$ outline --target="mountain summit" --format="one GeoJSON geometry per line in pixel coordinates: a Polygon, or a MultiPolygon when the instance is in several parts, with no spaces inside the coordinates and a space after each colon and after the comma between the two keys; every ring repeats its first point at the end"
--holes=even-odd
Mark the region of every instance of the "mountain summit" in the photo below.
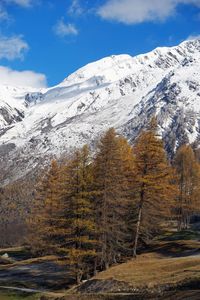
{"type": "Polygon", "coordinates": [[[89,64],[69,76],[61,83],[54,87],[39,91],[31,90],[15,87],[0,86],[0,143],[1,163],[6,173],[11,178],[16,179],[26,174],[46,157],[53,156],[59,156],[66,152],[72,147],[79,147],[86,143],[93,144],[99,135],[110,127],[115,127],[119,133],[123,133],[132,143],[140,130],[146,126],[153,115],[157,116],[160,134],[162,135],[167,151],[172,154],[178,146],[186,142],[191,143],[200,141],[200,40],[186,41],[175,47],[169,47],[158,48],[148,53],[134,57],[127,55],[111,56],[89,64]]]}

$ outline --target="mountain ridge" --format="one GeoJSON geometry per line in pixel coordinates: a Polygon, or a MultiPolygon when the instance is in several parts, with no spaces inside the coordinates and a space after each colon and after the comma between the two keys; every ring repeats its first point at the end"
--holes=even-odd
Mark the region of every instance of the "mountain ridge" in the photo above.
{"type": "Polygon", "coordinates": [[[119,133],[123,134],[133,143],[140,130],[144,129],[153,115],[157,116],[160,134],[163,138],[167,151],[172,155],[179,145],[186,143],[199,143],[200,123],[200,40],[183,41],[179,46],[158,48],[148,53],[134,57],[127,55],[114,55],[86,65],[67,77],[59,84],[54,87],[38,91],[20,88],[9,88],[7,93],[0,87],[0,145],[1,161],[10,177],[15,179],[26,174],[43,161],[45,157],[60,156],[75,147],[79,147],[86,143],[94,144],[96,139],[106,130],[110,127],[115,127],[119,133]],[[8,162],[16,160],[15,165],[8,162]],[[2,109],[6,110],[10,120],[6,114],[2,109]]]}

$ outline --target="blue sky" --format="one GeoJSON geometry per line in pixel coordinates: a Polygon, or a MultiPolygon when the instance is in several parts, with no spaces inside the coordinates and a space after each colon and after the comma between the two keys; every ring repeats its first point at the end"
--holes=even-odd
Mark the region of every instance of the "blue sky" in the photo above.
{"type": "Polygon", "coordinates": [[[59,83],[68,75],[80,67],[88,63],[109,55],[126,53],[132,55],[148,52],[158,46],[170,46],[175,45],[186,39],[200,36],[200,0],[0,0],[0,83],[24,85],[31,85],[38,88],[46,85],[51,86],[59,83]]]}

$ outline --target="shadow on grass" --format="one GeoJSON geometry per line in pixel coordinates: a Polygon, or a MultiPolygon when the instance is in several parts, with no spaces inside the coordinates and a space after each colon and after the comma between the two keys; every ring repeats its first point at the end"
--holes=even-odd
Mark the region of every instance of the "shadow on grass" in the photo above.
{"type": "Polygon", "coordinates": [[[40,299],[40,295],[34,293],[30,293],[18,291],[17,292],[15,291],[9,291],[1,289],[0,290],[0,300],[38,300],[40,299]]]}
{"type": "Polygon", "coordinates": [[[152,242],[147,248],[145,252],[155,252],[164,256],[169,257],[184,257],[194,255],[200,255],[200,233],[199,231],[187,230],[183,230],[185,231],[175,232],[168,232],[164,234],[152,242]]]}
{"type": "Polygon", "coordinates": [[[187,240],[195,240],[200,241],[200,232],[195,230],[181,230],[183,231],[175,232],[168,232],[164,235],[159,238],[160,241],[170,241],[187,240]]]}

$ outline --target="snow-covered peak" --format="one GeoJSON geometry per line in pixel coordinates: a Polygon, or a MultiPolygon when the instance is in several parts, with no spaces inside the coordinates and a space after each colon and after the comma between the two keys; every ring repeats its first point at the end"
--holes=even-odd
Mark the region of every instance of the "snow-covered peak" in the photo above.
{"type": "MultiPolygon", "coordinates": [[[[37,165],[41,159],[50,155],[61,155],[72,147],[79,147],[86,143],[93,143],[100,134],[110,127],[116,127],[119,132],[124,133],[129,140],[133,141],[141,129],[145,127],[155,113],[158,119],[160,130],[165,142],[166,148],[170,153],[174,152],[178,146],[185,142],[200,142],[200,39],[192,41],[186,41],[175,47],[169,47],[157,48],[151,52],[133,57],[126,55],[111,56],[89,64],[73,73],[57,86],[41,91],[28,91],[24,89],[5,87],[0,88],[0,153],[4,153],[2,157],[6,161],[11,161],[18,155],[23,166],[23,161],[28,161],[29,167],[24,170],[22,175],[32,168],[33,164],[37,165]]],[[[5,165],[5,169],[12,168],[15,174],[14,167],[5,165]]]]}
{"type": "Polygon", "coordinates": [[[144,67],[149,68],[164,68],[162,69],[170,68],[182,62],[185,58],[190,56],[194,54],[200,56],[200,40],[191,40],[182,42],[179,46],[169,47],[159,47],[152,51],[148,53],[139,55],[134,57],[126,54],[122,55],[113,55],[88,64],[67,77],[62,83],[57,86],[62,87],[68,87],[74,85],[82,84],[86,82],[91,83],[98,85],[114,82],[131,74],[136,73],[143,69],[144,67]]]}
{"type": "MultiPolygon", "coordinates": [[[[197,50],[199,50],[200,52],[200,38],[193,38],[195,39],[190,39],[182,42],[179,46],[185,48],[189,49],[189,51],[193,50],[195,52],[197,50]]],[[[178,47],[176,46],[172,47],[174,48],[178,47]]]]}
{"type": "Polygon", "coordinates": [[[96,84],[99,85],[112,82],[120,79],[121,78],[134,71],[132,61],[132,57],[128,55],[112,55],[114,56],[107,57],[92,63],[88,64],[82,68],[81,68],[71,75],[66,78],[59,86],[68,86],[76,84],[80,84],[87,81],[92,79],[96,80],[96,84]]]}
{"type": "Polygon", "coordinates": [[[198,40],[191,40],[182,42],[180,45],[171,47],[159,47],[152,51],[146,54],[142,54],[135,57],[135,60],[137,60],[144,65],[149,66],[147,67],[155,68],[159,67],[160,68],[167,69],[173,67],[182,63],[185,59],[189,59],[193,56],[194,60],[196,57],[196,59],[200,58],[200,40],[196,39],[198,40]]]}

